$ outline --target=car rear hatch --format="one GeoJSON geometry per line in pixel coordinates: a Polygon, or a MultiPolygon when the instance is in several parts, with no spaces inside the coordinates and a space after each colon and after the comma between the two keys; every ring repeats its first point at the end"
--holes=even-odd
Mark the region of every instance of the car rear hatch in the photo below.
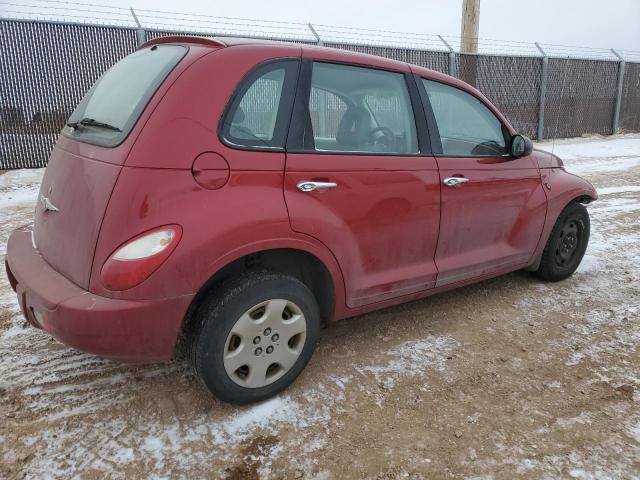
{"type": "Polygon", "coordinates": [[[35,245],[49,265],[82,288],[88,289],[94,254],[101,225],[112,192],[120,172],[140,127],[135,125],[139,118],[149,114],[143,113],[157,91],[160,98],[167,87],[159,88],[188,52],[186,46],[161,44],[140,49],[119,62],[100,78],[79,104],[70,117],[52,152],[41,186],[35,213],[34,236],[35,245]]]}

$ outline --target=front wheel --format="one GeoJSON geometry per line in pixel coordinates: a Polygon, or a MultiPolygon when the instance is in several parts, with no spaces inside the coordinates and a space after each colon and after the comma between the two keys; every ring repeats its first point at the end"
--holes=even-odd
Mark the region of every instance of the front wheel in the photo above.
{"type": "Polygon", "coordinates": [[[549,281],[560,281],[572,275],[579,265],[585,253],[588,244],[590,233],[590,219],[586,208],[580,203],[572,202],[561,212],[551,233],[542,255],[541,262],[536,274],[543,279],[549,281]]]}
{"type": "Polygon", "coordinates": [[[319,333],[320,318],[318,305],[311,291],[300,281],[294,277],[276,272],[261,270],[250,271],[223,284],[220,289],[200,306],[188,339],[190,360],[198,375],[210,391],[223,401],[239,404],[246,404],[266,399],[280,392],[293,382],[307,364],[315,348],[319,333]]]}

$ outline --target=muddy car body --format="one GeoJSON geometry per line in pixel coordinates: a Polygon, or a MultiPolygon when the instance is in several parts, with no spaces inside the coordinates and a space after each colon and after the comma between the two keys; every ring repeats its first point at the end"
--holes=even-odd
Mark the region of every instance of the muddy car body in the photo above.
{"type": "Polygon", "coordinates": [[[598,197],[591,184],[565,171],[558,157],[536,150],[481,93],[457,79],[420,67],[376,57],[332,49],[248,40],[169,37],[150,41],[104,74],[73,113],[52,152],[40,191],[33,224],[14,231],[7,246],[7,271],[27,320],[72,347],[127,362],[156,362],[171,359],[182,336],[192,363],[208,387],[225,401],[248,402],[265,398],[288,386],[305,366],[315,346],[319,324],[368,312],[520,269],[536,270],[544,279],[559,280],[573,273],[585,251],[589,233],[588,215],[582,205],[598,197]]]}

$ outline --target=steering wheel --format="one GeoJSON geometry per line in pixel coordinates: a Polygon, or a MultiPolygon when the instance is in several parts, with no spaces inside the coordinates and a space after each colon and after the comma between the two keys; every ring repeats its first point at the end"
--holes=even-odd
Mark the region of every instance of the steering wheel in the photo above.
{"type": "Polygon", "coordinates": [[[390,129],[384,126],[380,126],[371,130],[368,134],[368,140],[371,145],[376,145],[378,144],[388,149],[394,146],[395,140],[395,136],[394,132],[390,129]],[[375,137],[375,134],[379,132],[383,135],[379,137],[375,137]]]}

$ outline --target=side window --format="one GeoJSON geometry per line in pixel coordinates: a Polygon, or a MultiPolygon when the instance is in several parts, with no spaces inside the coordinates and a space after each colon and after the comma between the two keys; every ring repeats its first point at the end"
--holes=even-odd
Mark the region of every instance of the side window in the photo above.
{"type": "Polygon", "coordinates": [[[442,145],[443,155],[450,156],[494,156],[507,154],[507,146],[501,123],[495,115],[478,99],[472,95],[457,88],[433,81],[422,79],[436,120],[442,145]]]}
{"type": "Polygon", "coordinates": [[[233,146],[283,149],[292,108],[298,62],[294,60],[288,60],[261,65],[242,81],[230,105],[224,115],[221,130],[222,136],[225,141],[233,146]]]}
{"type": "Polygon", "coordinates": [[[404,74],[359,67],[315,62],[313,66],[309,107],[314,144],[316,151],[388,153],[404,154],[416,153],[418,149],[414,117],[404,74]]]}

